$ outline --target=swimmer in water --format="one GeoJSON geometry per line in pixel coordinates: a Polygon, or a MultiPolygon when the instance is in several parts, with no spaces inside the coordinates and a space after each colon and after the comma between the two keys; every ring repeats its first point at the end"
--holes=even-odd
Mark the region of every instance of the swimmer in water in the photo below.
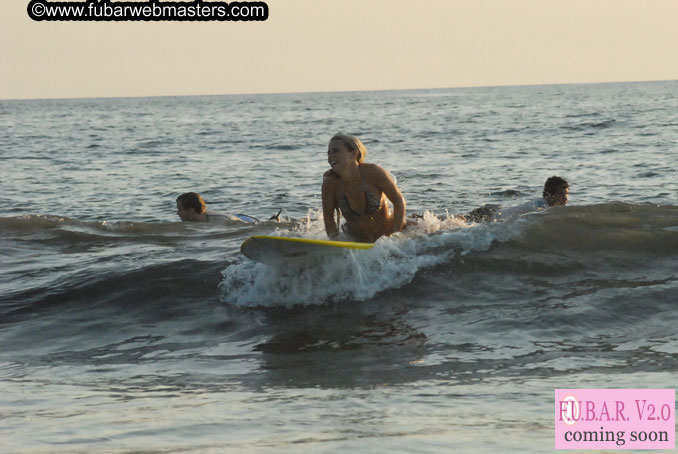
{"type": "Polygon", "coordinates": [[[561,177],[557,176],[552,176],[547,179],[544,185],[542,197],[513,207],[504,208],[494,205],[486,205],[476,209],[467,214],[460,217],[469,222],[483,223],[501,221],[513,219],[523,214],[529,213],[556,206],[563,206],[567,204],[569,192],[569,185],[567,181],[561,177]]]}
{"type": "Polygon", "coordinates": [[[205,202],[203,198],[200,194],[193,192],[189,192],[181,195],[176,199],[177,213],[182,221],[193,222],[210,222],[239,221],[249,223],[254,223],[259,220],[250,216],[239,214],[223,214],[207,211],[205,202]]]}

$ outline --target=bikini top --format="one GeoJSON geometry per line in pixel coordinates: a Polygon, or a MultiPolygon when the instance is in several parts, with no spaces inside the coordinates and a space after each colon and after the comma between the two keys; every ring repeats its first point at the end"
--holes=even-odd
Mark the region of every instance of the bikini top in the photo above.
{"type": "Polygon", "coordinates": [[[358,218],[364,215],[371,215],[378,211],[382,205],[382,198],[375,198],[371,191],[367,190],[364,191],[365,197],[365,213],[358,213],[351,208],[348,202],[347,196],[343,193],[339,199],[339,207],[342,214],[346,217],[358,218]]]}

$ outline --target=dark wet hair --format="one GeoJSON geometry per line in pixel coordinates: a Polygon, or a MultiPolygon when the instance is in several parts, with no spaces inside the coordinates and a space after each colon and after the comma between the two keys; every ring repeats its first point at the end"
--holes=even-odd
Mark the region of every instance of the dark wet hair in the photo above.
{"type": "Polygon", "coordinates": [[[543,192],[543,196],[546,200],[549,205],[552,205],[556,196],[560,193],[564,192],[569,186],[568,182],[564,179],[558,176],[552,176],[547,179],[544,186],[543,192]]]}
{"type": "Polygon", "coordinates": [[[193,192],[190,192],[182,194],[176,200],[184,209],[193,208],[198,215],[206,211],[206,205],[201,195],[197,193],[193,192]]]}

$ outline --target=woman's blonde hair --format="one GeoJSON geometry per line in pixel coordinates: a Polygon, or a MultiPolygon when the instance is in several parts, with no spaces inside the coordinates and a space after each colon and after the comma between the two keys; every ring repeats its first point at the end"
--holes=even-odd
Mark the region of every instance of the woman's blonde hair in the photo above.
{"type": "Polygon", "coordinates": [[[363,143],[358,138],[354,136],[341,134],[337,134],[331,138],[330,142],[337,140],[342,142],[346,148],[350,151],[358,151],[357,162],[360,164],[364,162],[367,152],[365,147],[363,143]]]}

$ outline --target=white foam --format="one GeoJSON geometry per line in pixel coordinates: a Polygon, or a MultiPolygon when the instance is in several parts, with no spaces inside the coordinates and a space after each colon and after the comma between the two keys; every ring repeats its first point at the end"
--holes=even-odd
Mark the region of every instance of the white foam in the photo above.
{"type": "MultiPolygon", "coordinates": [[[[321,304],[328,301],[364,301],[383,291],[401,287],[412,281],[418,271],[448,261],[456,255],[489,248],[495,237],[491,230],[485,226],[470,226],[454,218],[439,218],[431,213],[425,213],[423,218],[413,224],[404,232],[380,238],[371,249],[363,251],[347,251],[342,255],[297,262],[291,261],[284,267],[273,267],[247,260],[229,266],[223,271],[222,300],[231,304],[247,307],[264,306],[288,306],[321,304]]],[[[293,230],[277,231],[276,235],[297,236],[326,239],[321,213],[311,211],[293,230]]]]}

